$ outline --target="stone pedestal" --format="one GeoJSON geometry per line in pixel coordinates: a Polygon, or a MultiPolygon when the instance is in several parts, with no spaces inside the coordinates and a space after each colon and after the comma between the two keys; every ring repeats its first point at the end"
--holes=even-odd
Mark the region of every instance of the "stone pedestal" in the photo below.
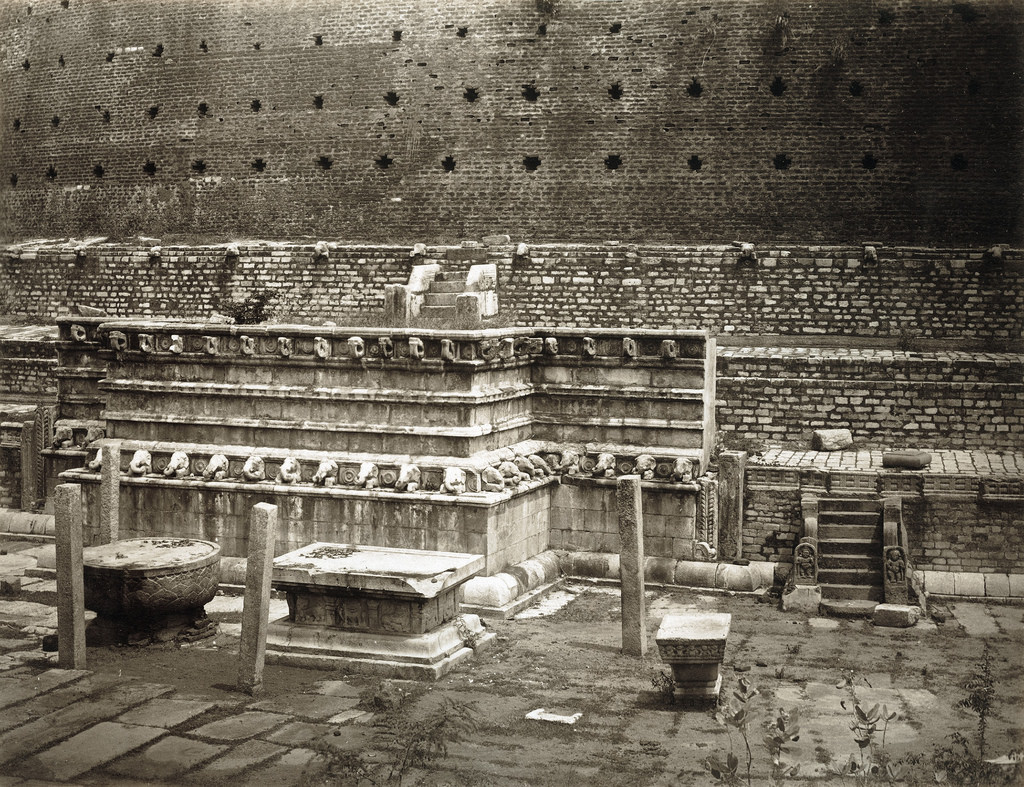
{"type": "Polygon", "coordinates": [[[671,666],[675,686],[674,695],[677,700],[694,703],[714,703],[719,696],[722,680],[720,672],[731,622],[731,615],[723,613],[686,612],[666,615],[656,635],[656,640],[662,660],[671,666]]]}
{"type": "Polygon", "coordinates": [[[316,543],[281,556],[274,561],[273,586],[287,593],[289,615],[270,624],[267,641],[267,659],[274,662],[321,668],[342,668],[358,672],[397,677],[436,679],[492,641],[495,636],[484,629],[477,615],[458,615],[458,587],[484,568],[484,556],[339,544],[316,543]]]}

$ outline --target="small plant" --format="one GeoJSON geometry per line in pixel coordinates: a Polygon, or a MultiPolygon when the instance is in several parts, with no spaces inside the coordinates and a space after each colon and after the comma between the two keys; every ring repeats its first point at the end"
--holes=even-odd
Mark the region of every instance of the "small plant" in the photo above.
{"type": "Polygon", "coordinates": [[[751,717],[748,703],[761,692],[746,678],[740,678],[738,688],[733,690],[733,696],[728,705],[716,715],[716,719],[730,728],[730,742],[732,738],[731,729],[737,729],[743,742],[746,754],[745,781],[739,774],[740,760],[733,750],[728,753],[724,763],[715,755],[705,759],[705,767],[718,782],[728,785],[751,785],[751,769],[753,758],[749,740],[749,725],[751,717]]]}
{"type": "Polygon", "coordinates": [[[786,751],[786,744],[799,741],[799,709],[794,708],[787,712],[780,708],[774,721],[769,721],[766,725],[766,730],[763,738],[764,744],[772,759],[772,778],[776,781],[797,776],[800,768],[799,763],[795,765],[786,765],[782,760],[782,756],[786,751]]]}
{"type": "Polygon", "coordinates": [[[389,781],[400,786],[408,769],[424,767],[434,761],[448,757],[448,744],[460,742],[476,729],[477,723],[473,709],[469,705],[446,697],[440,706],[433,711],[424,719],[414,721],[408,717],[398,724],[394,746],[397,756],[389,771],[389,781]]]}
{"type": "Polygon", "coordinates": [[[266,321],[270,316],[267,306],[271,296],[265,292],[259,292],[241,301],[235,300],[223,302],[220,309],[225,315],[232,318],[235,324],[244,325],[257,324],[266,321]]]}
{"type": "Polygon", "coordinates": [[[674,702],[675,697],[674,693],[675,687],[675,682],[670,672],[662,671],[658,671],[651,679],[652,687],[661,694],[670,704],[674,702]]]}

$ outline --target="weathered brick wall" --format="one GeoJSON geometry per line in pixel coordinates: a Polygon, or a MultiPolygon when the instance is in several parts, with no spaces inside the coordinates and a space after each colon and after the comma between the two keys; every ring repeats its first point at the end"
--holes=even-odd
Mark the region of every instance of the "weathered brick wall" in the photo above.
{"type": "Polygon", "coordinates": [[[949,572],[1020,573],[1024,564],[1024,507],[1022,498],[999,500],[971,500],[927,496],[920,499],[905,499],[902,509],[915,568],[949,572]]]}
{"type": "Polygon", "coordinates": [[[493,261],[499,265],[499,301],[507,318],[524,325],[671,327],[706,328],[718,334],[784,334],[812,338],[823,335],[894,339],[964,339],[993,343],[1019,341],[1024,333],[1024,254],[1009,250],[1000,264],[987,263],[979,250],[881,248],[881,263],[865,264],[859,247],[789,247],[765,249],[756,268],[739,265],[735,248],[557,244],[532,248],[526,257],[513,256],[511,248],[431,247],[426,258],[410,259],[408,246],[338,246],[326,261],[314,260],[313,245],[257,243],[241,246],[238,258],[227,258],[223,246],[165,246],[158,259],[151,259],[148,247],[103,244],[90,247],[82,259],[66,247],[14,248],[0,258],[0,313],[49,317],[79,302],[125,316],[206,316],[226,299],[240,299],[265,290],[280,320],[325,320],[358,313],[372,320],[382,315],[384,285],[407,282],[413,262],[438,261],[446,268],[462,269],[475,262],[493,261]]]}
{"type": "Polygon", "coordinates": [[[762,349],[736,353],[724,348],[719,354],[717,388],[717,422],[724,445],[749,448],[789,444],[808,448],[815,428],[849,428],[858,447],[913,447],[999,450],[1020,450],[1024,445],[1024,369],[1018,356],[991,356],[954,353],[924,358],[909,352],[880,352],[830,357],[827,351],[816,354],[794,354],[780,349],[775,356],[762,349]]]}
{"type": "Polygon", "coordinates": [[[779,3],[775,0],[715,0],[704,5],[682,2],[555,0],[544,14],[535,0],[374,0],[281,2],[4,0],[0,14],[4,99],[0,110],[0,234],[11,238],[76,234],[326,235],[366,241],[459,238],[501,229],[529,239],[793,239],[988,243],[1021,239],[1021,70],[1012,66],[1019,59],[1022,5],[1010,0],[779,3]]]}
{"type": "Polygon", "coordinates": [[[800,502],[800,491],[796,489],[778,489],[760,488],[754,489],[747,487],[744,497],[744,514],[742,538],[742,557],[751,560],[791,563],[794,549],[802,529],[800,502]]]}
{"type": "Polygon", "coordinates": [[[0,397],[7,395],[35,397],[42,399],[53,399],[56,395],[56,380],[51,376],[57,364],[53,342],[18,341],[0,339],[0,397]]]}
{"type": "Polygon", "coordinates": [[[21,508],[21,459],[20,448],[15,446],[0,445],[0,508],[21,508]]]}

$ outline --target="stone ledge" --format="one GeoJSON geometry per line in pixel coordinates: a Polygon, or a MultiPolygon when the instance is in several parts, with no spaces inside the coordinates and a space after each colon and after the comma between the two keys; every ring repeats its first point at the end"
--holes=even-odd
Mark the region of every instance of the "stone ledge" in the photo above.
{"type": "Polygon", "coordinates": [[[1024,574],[1008,573],[960,572],[948,572],[929,570],[923,570],[919,572],[926,594],[930,596],[1001,599],[1017,599],[1024,600],[1024,574]]]}
{"type": "MultiPolygon", "coordinates": [[[[732,564],[647,557],[644,566],[645,580],[652,583],[738,592],[752,592],[762,587],[774,585],[776,564],[761,561],[753,562],[745,566],[732,564]]],[[[569,576],[612,580],[619,581],[619,555],[614,553],[572,552],[556,550],[563,573],[569,576]]]]}

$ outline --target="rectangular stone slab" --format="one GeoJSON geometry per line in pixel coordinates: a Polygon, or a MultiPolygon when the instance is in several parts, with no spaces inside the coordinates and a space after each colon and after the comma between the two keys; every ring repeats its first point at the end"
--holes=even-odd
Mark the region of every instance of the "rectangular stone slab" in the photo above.
{"type": "Polygon", "coordinates": [[[274,587],[304,585],[324,589],[349,589],[421,599],[431,599],[460,584],[484,569],[486,557],[479,555],[317,542],[274,559],[273,581],[274,587]]]}
{"type": "Polygon", "coordinates": [[[726,613],[686,612],[665,615],[656,636],[656,640],[662,659],[668,663],[721,663],[731,622],[731,615],[726,613]]]}

